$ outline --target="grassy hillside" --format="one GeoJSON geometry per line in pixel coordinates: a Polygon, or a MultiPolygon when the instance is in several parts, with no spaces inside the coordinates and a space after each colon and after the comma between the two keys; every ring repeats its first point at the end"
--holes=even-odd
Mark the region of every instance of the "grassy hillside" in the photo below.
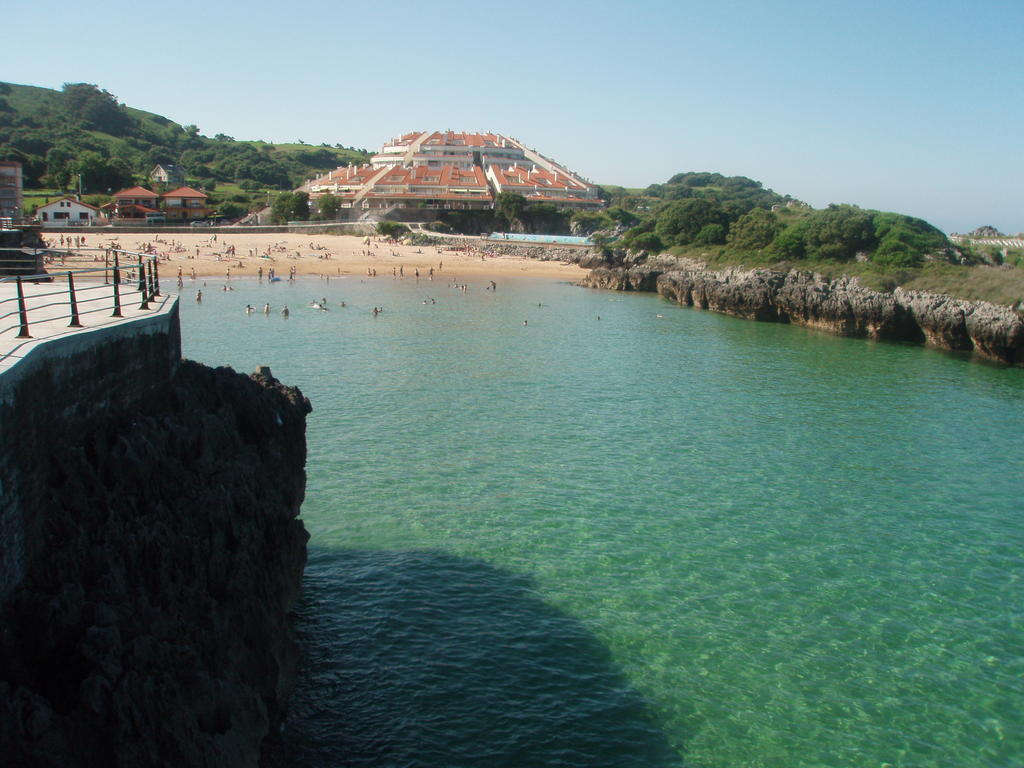
{"type": "Polygon", "coordinates": [[[81,174],[84,192],[100,194],[144,180],[157,163],[182,165],[188,170],[189,182],[209,190],[221,184],[234,184],[247,191],[268,189],[291,189],[312,176],[340,165],[365,162],[369,155],[365,150],[338,145],[314,147],[302,144],[275,145],[259,141],[238,141],[221,133],[211,138],[200,134],[194,125],[182,126],[164,117],[121,105],[113,95],[90,84],[66,84],[62,91],[0,82],[0,158],[22,161],[27,187],[65,189],[76,185],[81,174]]]}

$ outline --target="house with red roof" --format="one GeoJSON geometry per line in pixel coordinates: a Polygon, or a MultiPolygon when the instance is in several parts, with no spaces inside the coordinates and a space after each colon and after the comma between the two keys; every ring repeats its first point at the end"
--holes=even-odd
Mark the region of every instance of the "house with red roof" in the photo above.
{"type": "Polygon", "coordinates": [[[129,223],[158,222],[164,220],[164,213],[159,207],[159,195],[141,186],[137,186],[119,191],[113,195],[114,201],[102,207],[110,216],[112,223],[129,223]]]}
{"type": "Polygon", "coordinates": [[[191,221],[208,217],[213,210],[207,204],[208,196],[199,191],[187,186],[183,186],[163,194],[162,198],[166,220],[172,222],[191,221]]]}

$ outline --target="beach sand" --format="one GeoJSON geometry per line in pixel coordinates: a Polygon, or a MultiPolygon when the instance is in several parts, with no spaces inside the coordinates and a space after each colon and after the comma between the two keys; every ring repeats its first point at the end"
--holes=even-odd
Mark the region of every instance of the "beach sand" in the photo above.
{"type": "MultiPolygon", "coordinates": [[[[425,277],[431,268],[447,278],[459,277],[494,278],[509,276],[556,278],[571,280],[581,279],[587,271],[577,266],[554,261],[541,261],[518,257],[482,255],[477,238],[466,238],[467,250],[455,250],[448,246],[418,246],[393,244],[380,237],[371,237],[369,246],[364,236],[347,235],[253,234],[232,234],[221,230],[214,232],[153,234],[150,238],[141,233],[87,234],[85,243],[89,248],[114,244],[125,251],[144,252],[148,242],[162,257],[160,263],[161,281],[176,279],[179,267],[185,280],[191,276],[220,278],[233,277],[256,276],[262,266],[264,277],[272,267],[279,278],[287,279],[291,268],[299,275],[367,275],[369,269],[375,269],[381,278],[402,267],[406,276],[413,276],[417,268],[425,277]],[[229,246],[234,246],[234,255],[229,254],[229,246]]],[[[52,247],[59,247],[58,235],[48,235],[47,240],[52,247]]]]}

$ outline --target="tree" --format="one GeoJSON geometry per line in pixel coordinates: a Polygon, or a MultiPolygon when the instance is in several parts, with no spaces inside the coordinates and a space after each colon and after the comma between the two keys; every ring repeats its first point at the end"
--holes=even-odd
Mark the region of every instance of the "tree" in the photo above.
{"type": "Polygon", "coordinates": [[[378,233],[385,237],[396,238],[408,232],[408,228],[404,225],[397,222],[384,220],[377,223],[377,229],[378,233]]]}
{"type": "Polygon", "coordinates": [[[627,247],[630,249],[644,251],[650,253],[659,253],[663,250],[664,245],[658,235],[654,232],[645,232],[637,234],[629,240],[627,247]]]}
{"type": "Polygon", "coordinates": [[[728,245],[735,250],[749,252],[758,251],[768,246],[776,237],[782,228],[775,214],[762,208],[755,208],[742,216],[731,226],[727,240],[728,245]]]}
{"type": "Polygon", "coordinates": [[[124,135],[131,126],[132,120],[113,95],[93,84],[79,83],[75,84],[65,83],[62,92],[62,100],[65,108],[73,120],[80,121],[86,129],[100,131],[117,136],[124,135]]]}
{"type": "Polygon", "coordinates": [[[825,209],[814,213],[808,217],[804,238],[805,245],[808,255],[812,258],[845,261],[852,260],[857,252],[870,250],[877,244],[871,214],[855,206],[831,204],[825,209]]]}
{"type": "Polygon", "coordinates": [[[526,200],[523,196],[516,193],[504,191],[498,194],[496,200],[495,208],[498,215],[507,225],[510,229],[522,224],[522,216],[526,206],[526,200]]]}
{"type": "Polygon", "coordinates": [[[710,223],[703,226],[693,240],[694,244],[709,245],[723,244],[725,241],[725,228],[722,224],[716,223],[710,223]]]}
{"type": "Polygon", "coordinates": [[[105,158],[97,152],[87,150],[79,153],[78,157],[69,165],[72,186],[77,180],[75,176],[80,177],[83,191],[102,193],[111,190],[117,190],[131,185],[135,179],[128,163],[119,158],[105,158]]]}
{"type": "Polygon", "coordinates": [[[317,198],[317,205],[320,216],[326,220],[334,220],[337,216],[342,204],[342,200],[338,197],[329,193],[327,193],[317,198]]]}
{"type": "Polygon", "coordinates": [[[235,202],[225,201],[220,204],[217,209],[218,215],[227,219],[239,219],[247,213],[247,209],[245,206],[235,202]]]}
{"type": "Polygon", "coordinates": [[[292,219],[299,221],[307,221],[310,217],[309,194],[303,191],[293,193],[292,219]]]}
{"type": "Polygon", "coordinates": [[[46,154],[46,180],[51,186],[61,189],[68,189],[71,174],[71,166],[74,156],[74,150],[61,142],[52,146],[46,154]]]}
{"type": "Polygon", "coordinates": [[[271,207],[271,221],[276,224],[283,224],[291,220],[294,206],[294,195],[290,192],[286,192],[277,196],[271,207]]]}
{"type": "Polygon", "coordinates": [[[664,245],[686,245],[691,243],[706,224],[719,224],[725,227],[729,222],[715,202],[699,198],[691,198],[671,202],[664,205],[657,215],[654,230],[664,245]]]}

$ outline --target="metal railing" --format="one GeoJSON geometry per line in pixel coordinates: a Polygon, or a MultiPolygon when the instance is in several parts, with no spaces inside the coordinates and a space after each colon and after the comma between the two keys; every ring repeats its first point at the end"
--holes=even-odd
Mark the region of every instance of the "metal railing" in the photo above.
{"type": "MultiPolygon", "coordinates": [[[[40,259],[51,270],[0,278],[0,288],[13,283],[16,287],[15,296],[7,296],[8,290],[0,290],[0,339],[32,339],[32,327],[34,323],[68,320],[68,328],[83,328],[82,317],[99,313],[114,318],[123,318],[123,307],[128,303],[138,301],[138,310],[148,310],[152,301],[160,295],[158,258],[154,255],[137,253],[115,248],[66,250],[10,248],[0,248],[0,272],[21,271],[26,264],[38,266],[40,259]]],[[[0,362],[11,352],[0,350],[0,362]]]]}

